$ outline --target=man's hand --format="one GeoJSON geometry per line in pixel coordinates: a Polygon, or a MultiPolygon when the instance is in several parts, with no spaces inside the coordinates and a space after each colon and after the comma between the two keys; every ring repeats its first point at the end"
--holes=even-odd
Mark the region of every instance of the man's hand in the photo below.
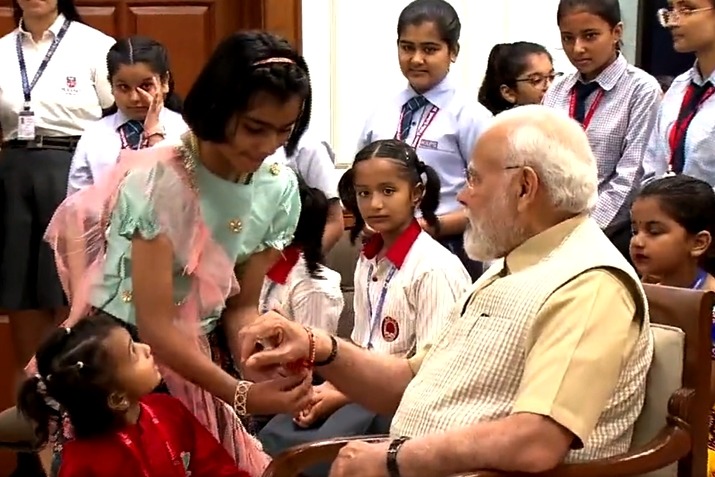
{"type": "Polygon", "coordinates": [[[389,477],[386,461],[389,442],[373,444],[359,441],[355,441],[349,443],[340,450],[331,467],[329,477],[352,477],[356,476],[365,477],[389,477]]]}
{"type": "Polygon", "coordinates": [[[245,372],[249,374],[256,373],[265,373],[273,369],[309,358],[310,342],[308,333],[303,326],[285,318],[276,312],[272,311],[261,316],[261,319],[257,320],[241,329],[238,339],[240,344],[239,359],[245,372]]]}

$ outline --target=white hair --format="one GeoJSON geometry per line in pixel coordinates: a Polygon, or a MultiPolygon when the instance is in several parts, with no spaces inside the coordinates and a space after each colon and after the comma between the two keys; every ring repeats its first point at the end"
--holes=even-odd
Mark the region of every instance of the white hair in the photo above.
{"type": "Polygon", "coordinates": [[[597,197],[598,177],[596,160],[582,126],[562,111],[539,105],[529,105],[510,109],[496,116],[492,127],[502,126],[508,128],[508,165],[524,165],[533,167],[557,210],[573,213],[589,212],[595,205],[597,197]]]}

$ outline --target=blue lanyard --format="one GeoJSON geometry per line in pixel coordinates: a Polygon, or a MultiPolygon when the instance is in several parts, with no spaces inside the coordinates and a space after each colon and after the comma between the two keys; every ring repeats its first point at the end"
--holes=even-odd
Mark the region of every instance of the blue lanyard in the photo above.
{"type": "Polygon", "coordinates": [[[31,82],[29,81],[28,77],[26,64],[22,47],[22,34],[19,30],[16,36],[16,49],[20,69],[25,106],[25,109],[29,109],[29,104],[31,100],[31,92],[44,72],[47,66],[65,35],[70,25],[71,21],[66,18],[60,30],[54,39],[31,82]]]}
{"type": "Polygon", "coordinates": [[[704,270],[699,268],[695,280],[691,286],[691,289],[696,290],[701,290],[704,285],[707,278],[707,272],[704,270]]]}
{"type": "Polygon", "coordinates": [[[365,344],[367,348],[372,348],[372,338],[381,316],[383,309],[390,281],[391,281],[397,271],[397,267],[391,266],[391,267],[387,274],[375,308],[373,309],[370,291],[370,284],[372,280],[374,271],[374,265],[371,264],[368,270],[366,291],[369,317],[368,330],[368,334],[365,344]]]}

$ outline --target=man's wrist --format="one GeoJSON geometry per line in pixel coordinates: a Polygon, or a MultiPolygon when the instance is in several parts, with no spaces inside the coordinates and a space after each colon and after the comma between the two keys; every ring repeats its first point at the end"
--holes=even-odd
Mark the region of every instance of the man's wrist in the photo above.
{"type": "Polygon", "coordinates": [[[313,329],[315,344],[315,363],[326,361],[329,357],[331,355],[333,346],[331,336],[322,330],[317,329],[313,329]]]}
{"type": "Polygon", "coordinates": [[[397,460],[399,451],[403,446],[410,438],[406,436],[401,436],[391,441],[389,445],[386,457],[386,464],[389,476],[390,477],[403,477],[400,471],[400,468],[397,460]]]}

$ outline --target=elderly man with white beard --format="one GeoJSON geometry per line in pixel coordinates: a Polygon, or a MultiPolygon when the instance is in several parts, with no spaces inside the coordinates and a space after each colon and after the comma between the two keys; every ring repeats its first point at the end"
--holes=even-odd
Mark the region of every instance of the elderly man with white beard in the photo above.
{"type": "Polygon", "coordinates": [[[330,471],[332,477],[435,477],[482,469],[529,472],[547,471],[563,462],[586,461],[618,454],[629,449],[633,427],[643,403],[646,376],[653,350],[645,294],[634,271],[588,215],[598,194],[596,163],[581,125],[559,112],[542,106],[524,106],[500,114],[478,140],[468,168],[468,184],[460,194],[470,225],[465,235],[465,248],[472,259],[483,261],[501,257],[454,307],[447,324],[434,343],[408,360],[374,353],[316,330],[309,331],[273,313],[242,330],[244,369],[265,372],[272,366],[313,357],[316,371],[356,402],[383,414],[394,413],[391,430],[392,441],[386,444],[350,443],[341,450],[330,471]],[[256,343],[271,340],[276,346],[256,352],[256,343]]]}

